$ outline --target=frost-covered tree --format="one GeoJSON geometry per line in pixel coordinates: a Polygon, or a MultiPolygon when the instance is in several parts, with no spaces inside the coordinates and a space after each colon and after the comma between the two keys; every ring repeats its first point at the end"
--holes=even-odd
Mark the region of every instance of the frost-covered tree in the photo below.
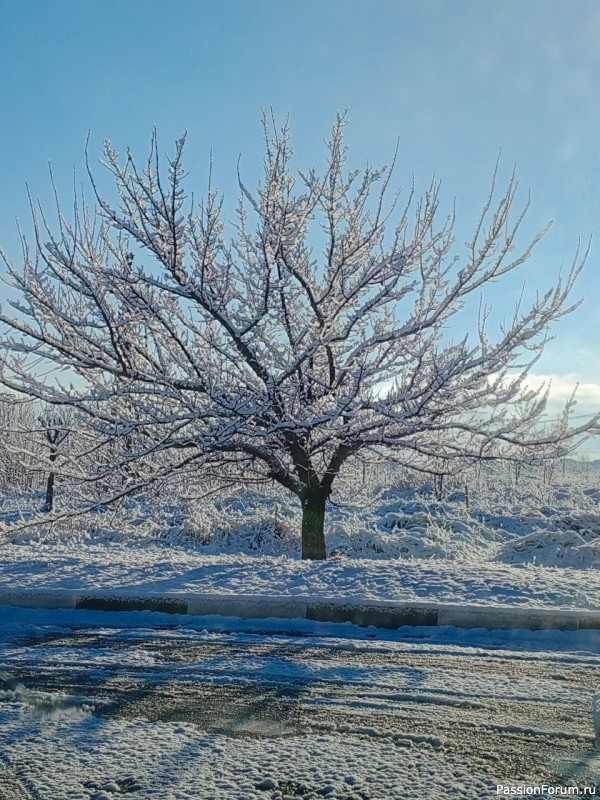
{"type": "Polygon", "coordinates": [[[0,486],[14,492],[30,491],[41,487],[39,476],[35,469],[36,465],[36,452],[40,449],[32,446],[33,434],[36,425],[34,410],[30,402],[19,402],[19,398],[9,395],[0,395],[0,486]]]}
{"type": "Polygon", "coordinates": [[[90,175],[97,202],[93,210],[77,199],[71,220],[58,209],[59,220],[54,232],[39,208],[34,208],[35,242],[23,241],[23,258],[19,266],[5,256],[10,283],[21,296],[0,318],[9,329],[1,379],[8,388],[59,406],[73,406],[89,426],[91,448],[111,453],[113,459],[90,478],[107,487],[109,474],[134,475],[135,479],[112,485],[113,497],[173,474],[201,468],[224,481],[241,476],[276,482],[297,496],[302,504],[302,553],[304,558],[325,558],[324,522],[326,503],[342,465],[361,451],[370,450],[412,465],[531,454],[554,446],[573,434],[566,414],[553,431],[538,435],[535,427],[544,411],[546,394],[524,389],[524,378],[544,346],[549,326],[569,311],[568,298],[585,258],[577,253],[570,273],[524,308],[518,301],[513,318],[492,336],[487,306],[481,305],[475,331],[452,342],[447,332],[468,299],[524,263],[543,234],[515,253],[515,239],[527,208],[512,216],[516,187],[514,175],[497,203],[493,186],[466,251],[455,252],[452,216],[439,220],[439,186],[433,182],[421,199],[388,197],[393,167],[347,171],[343,116],[338,116],[327,143],[327,167],[292,174],[289,131],[265,122],[264,177],[254,192],[241,183],[236,221],[228,227],[219,196],[211,187],[199,207],[185,200],[182,138],[163,172],[154,136],[149,158],[139,167],[128,152],[124,159],[107,143],[104,161],[116,184],[115,201],[105,198],[90,175]]]}
{"type": "Polygon", "coordinates": [[[56,470],[55,466],[59,452],[59,448],[68,437],[69,431],[66,421],[59,416],[45,415],[41,415],[38,419],[38,423],[45,440],[45,445],[48,451],[48,473],[47,477],[45,499],[43,509],[46,512],[51,512],[54,507],[56,470]]]}

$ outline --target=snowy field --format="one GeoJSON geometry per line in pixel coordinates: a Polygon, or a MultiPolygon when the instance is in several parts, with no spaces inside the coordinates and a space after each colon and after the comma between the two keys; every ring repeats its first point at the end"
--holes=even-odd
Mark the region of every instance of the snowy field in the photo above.
{"type": "MultiPolygon", "coordinates": [[[[560,481],[545,483],[537,478],[523,478],[516,482],[492,480],[470,487],[468,507],[463,490],[450,488],[439,502],[429,486],[417,489],[400,486],[386,488],[374,504],[366,508],[330,507],[325,525],[329,555],[327,562],[302,561],[299,556],[300,513],[296,502],[281,495],[266,496],[246,491],[208,503],[131,500],[120,508],[95,513],[92,518],[71,520],[53,527],[43,526],[5,532],[0,557],[0,588],[87,590],[134,590],[136,594],[169,592],[338,597],[541,607],[545,606],[600,610],[600,490],[596,486],[596,469],[584,474],[568,474],[560,481]]],[[[14,524],[32,519],[38,498],[3,495],[0,507],[0,522],[14,524]]]]}
{"type": "Polygon", "coordinates": [[[341,597],[370,600],[384,599],[403,601],[423,600],[453,604],[465,603],[600,610],[600,575],[597,571],[500,564],[489,562],[463,564],[435,559],[421,560],[412,559],[376,560],[366,558],[334,557],[324,563],[302,561],[296,558],[240,554],[204,555],[201,551],[159,546],[155,542],[137,541],[73,546],[61,544],[31,545],[4,545],[0,553],[0,584],[1,588],[62,589],[82,592],[106,590],[113,594],[140,596],[168,593],[204,593],[302,597],[341,597]]]}

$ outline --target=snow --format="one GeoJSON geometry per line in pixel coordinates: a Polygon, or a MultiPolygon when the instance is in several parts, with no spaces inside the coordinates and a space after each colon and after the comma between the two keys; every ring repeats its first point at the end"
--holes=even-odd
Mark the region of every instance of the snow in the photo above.
{"type": "Polygon", "coordinates": [[[323,563],[307,562],[285,556],[278,557],[243,554],[204,555],[200,552],[169,548],[151,541],[81,544],[75,550],[72,545],[4,545],[0,553],[0,588],[5,589],[63,589],[81,592],[92,591],[134,596],[205,593],[288,597],[305,599],[331,597],[365,600],[429,601],[456,604],[469,603],[507,606],[569,608],[600,610],[600,574],[594,571],[583,573],[575,569],[490,563],[458,564],[435,560],[418,561],[333,558],[323,563]]]}
{"type": "MultiPolygon", "coordinates": [[[[472,490],[468,509],[461,491],[449,492],[443,501],[436,501],[430,489],[388,488],[372,509],[346,509],[330,506],[327,521],[328,561],[320,562],[301,561],[299,554],[300,511],[296,503],[282,495],[264,496],[246,490],[210,503],[175,504],[162,501],[131,500],[118,512],[99,512],[90,519],[13,531],[0,549],[0,589],[88,591],[141,595],[207,593],[308,599],[318,597],[381,600],[600,610],[600,494],[592,474],[586,483],[579,478],[548,485],[523,478],[517,485],[499,481],[472,490]]],[[[0,505],[0,520],[27,519],[36,499],[5,496],[0,505]]]]}
{"type": "Polygon", "coordinates": [[[113,787],[127,783],[140,785],[143,798],[162,800],[272,800],[287,797],[315,800],[325,796],[341,800],[361,800],[365,798],[438,798],[466,796],[458,789],[461,781],[470,786],[469,797],[488,797],[495,786],[494,779],[486,776],[483,769],[476,775],[427,742],[414,743],[404,737],[384,736],[384,741],[368,732],[350,733],[341,738],[333,734],[288,737],[284,740],[230,738],[218,735],[202,735],[194,725],[183,723],[153,723],[151,736],[146,722],[102,719],[91,716],[80,721],[23,719],[22,712],[17,709],[2,712],[2,740],[11,746],[11,763],[18,763],[41,800],[114,800],[113,787]],[[50,775],[41,765],[60,762],[61,769],[50,775]],[[132,742],[144,741],[144,747],[132,747],[132,742]],[[75,789],[86,785],[87,792],[75,789]]]}
{"type": "MultiPolygon", "coordinates": [[[[9,686],[12,673],[52,674],[52,666],[69,671],[77,682],[86,670],[96,678],[86,685],[91,694],[67,695],[60,690],[35,691],[16,684],[5,690],[0,702],[0,754],[38,800],[113,800],[124,793],[150,800],[273,800],[329,797],[333,800],[397,799],[434,800],[450,797],[487,800],[507,775],[505,745],[520,765],[523,746],[543,748],[588,766],[577,774],[577,784],[585,783],[600,763],[593,749],[593,725],[589,707],[593,678],[600,668],[600,632],[498,632],[430,630],[380,632],[374,640],[368,631],[311,623],[310,637],[252,633],[247,623],[225,620],[218,631],[201,628],[193,620],[167,628],[161,618],[150,630],[146,614],[9,609],[2,622],[2,683],[9,686]],[[127,682],[134,676],[155,686],[197,685],[240,687],[274,685],[303,687],[292,707],[303,714],[289,716],[273,708],[238,719],[226,704],[218,708],[217,727],[231,715],[236,728],[228,735],[182,718],[169,720],[106,713],[98,691],[116,679],[127,682]],[[478,741],[476,757],[464,757],[469,744],[451,736],[455,719],[478,741]],[[405,704],[413,710],[411,717],[388,715],[405,704]],[[76,647],[68,638],[70,626],[74,626],[81,642],[76,647]],[[200,651],[202,641],[213,650],[200,651]]],[[[514,784],[521,773],[515,766],[514,784]]]]}
{"type": "Polygon", "coordinates": [[[150,800],[281,800],[287,798],[350,800],[467,798],[481,800],[494,796],[497,783],[513,779],[549,776],[528,770],[522,748],[531,747],[554,753],[553,769],[562,770],[562,760],[588,765],[577,776],[578,785],[584,784],[599,766],[589,705],[600,669],[599,632],[499,632],[430,630],[371,632],[354,628],[303,622],[299,635],[271,632],[267,637],[248,631],[248,624],[225,620],[218,631],[199,627],[200,621],[166,625],[160,614],[150,629],[147,614],[10,609],[1,626],[2,685],[8,686],[0,698],[0,755],[37,800],[113,800],[124,793],[150,800]],[[240,689],[266,686],[299,687],[289,714],[283,706],[238,717],[226,702],[219,706],[218,719],[201,724],[184,719],[150,719],[141,712],[114,716],[104,710],[106,698],[99,690],[114,681],[129,682],[133,676],[155,688],[206,684],[240,689]],[[51,675],[52,663],[81,683],[86,670],[93,676],[90,694],[69,695],[60,690],[38,691],[11,684],[12,674],[51,675]],[[228,734],[210,729],[230,717],[235,727],[228,734]],[[472,758],[462,735],[475,737],[476,753],[472,758]],[[70,627],[75,628],[80,644],[69,641],[70,627]],[[454,737],[457,722],[465,733],[454,737]],[[406,706],[413,714],[396,714],[406,706]],[[202,642],[211,649],[201,656],[202,642]]]}
{"type": "MultiPolygon", "coordinates": [[[[301,620],[286,620],[284,638],[281,620],[240,620],[140,612],[106,612],[4,608],[0,642],[25,641],[32,631],[44,630],[47,637],[30,646],[2,645],[0,684],[0,788],[5,772],[18,777],[27,792],[40,800],[113,800],[125,794],[150,800],[283,800],[287,798],[350,800],[467,798],[477,800],[496,796],[499,766],[505,767],[507,742],[517,751],[525,741],[563,752],[589,770],[575,775],[580,784],[600,766],[592,749],[599,730],[600,633],[596,631],[545,632],[460,630],[447,627],[385,631],[301,620]],[[334,721],[342,705],[326,692],[302,699],[315,718],[300,731],[283,719],[254,718],[249,729],[227,734],[183,720],[114,717],[105,710],[106,698],[84,688],[68,693],[56,685],[33,690],[11,676],[26,670],[48,676],[67,668],[75,677],[87,669],[101,681],[112,675],[143,675],[151,681],[250,687],[261,681],[348,688],[343,706],[352,723],[334,721]],[[447,744],[448,719],[484,717],[487,735],[500,737],[498,747],[480,748],[473,758],[447,744]],[[145,643],[151,625],[153,642],[169,642],[175,652],[212,643],[217,649],[211,657],[165,663],[162,653],[145,643]],[[71,629],[119,639],[118,647],[77,645],[68,638],[71,629]],[[378,720],[377,713],[408,703],[413,715],[394,728],[378,720]],[[238,651],[259,634],[267,635],[276,658],[238,651]],[[466,653],[484,666],[481,675],[462,665],[466,653]],[[506,664],[505,672],[485,672],[491,655],[506,664]],[[507,713],[514,703],[523,703],[523,717],[507,713]],[[423,656],[432,666],[405,666],[423,656]],[[375,721],[362,722],[361,714],[368,706],[375,721]],[[317,722],[320,712],[332,717],[329,723],[317,722]],[[452,666],[442,672],[433,665],[438,661],[452,666]],[[532,676],[520,670],[528,662],[532,676]]],[[[118,513],[101,511],[88,520],[10,532],[0,548],[0,590],[148,596],[207,594],[286,598],[479,604],[505,608],[600,609],[600,520],[597,489],[590,485],[534,485],[523,480],[520,486],[501,485],[494,492],[470,490],[470,509],[459,489],[437,502],[429,489],[389,488],[375,506],[366,510],[328,509],[328,561],[302,561],[298,555],[298,507],[282,497],[243,492],[208,504],[129,501],[118,513]]],[[[27,518],[35,506],[30,497],[3,497],[0,519],[27,518]]],[[[217,713],[224,719],[229,712],[225,704],[217,713]]]]}

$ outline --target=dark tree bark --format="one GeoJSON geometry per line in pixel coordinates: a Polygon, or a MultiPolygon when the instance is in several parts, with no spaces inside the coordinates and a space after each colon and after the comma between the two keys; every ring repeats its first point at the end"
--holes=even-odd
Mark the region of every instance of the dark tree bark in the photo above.
{"type": "Polygon", "coordinates": [[[58,449],[60,445],[67,437],[68,431],[63,427],[64,423],[61,418],[40,417],[38,420],[40,424],[44,429],[45,437],[50,447],[49,457],[50,467],[46,487],[46,493],[45,502],[42,510],[45,512],[52,512],[54,508],[55,480],[56,473],[54,468],[54,464],[58,456],[58,449]]]}
{"type": "MultiPolygon", "coordinates": [[[[45,502],[43,510],[46,512],[52,512],[54,505],[54,495],[55,473],[53,469],[51,469],[48,475],[47,481],[45,502]]],[[[50,454],[49,458],[51,465],[55,462],[57,455],[56,451],[54,449],[50,454]]]]}
{"type": "Polygon", "coordinates": [[[324,560],[326,556],[324,529],[325,510],[328,493],[326,489],[319,487],[308,490],[302,501],[302,559],[324,560]]]}

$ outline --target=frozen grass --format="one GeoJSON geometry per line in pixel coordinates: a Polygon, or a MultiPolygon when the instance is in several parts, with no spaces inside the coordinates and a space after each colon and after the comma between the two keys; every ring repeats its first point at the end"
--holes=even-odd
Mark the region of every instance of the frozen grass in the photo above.
{"type": "MultiPolygon", "coordinates": [[[[495,474],[468,484],[469,505],[459,484],[449,488],[438,502],[430,486],[413,487],[399,482],[384,488],[369,508],[330,506],[327,519],[328,561],[308,562],[300,560],[300,508],[295,499],[273,492],[265,495],[249,489],[208,501],[132,498],[118,508],[100,510],[86,518],[6,531],[0,554],[0,584],[6,588],[125,591],[140,594],[163,592],[346,597],[357,599],[384,599],[565,608],[600,609],[600,494],[591,475],[563,475],[560,482],[544,482],[522,475],[517,483],[495,474]]],[[[0,499],[0,521],[29,520],[42,498],[9,495],[0,499]]]]}
{"type": "MultiPolygon", "coordinates": [[[[366,507],[351,507],[338,504],[329,506],[326,523],[328,555],[353,559],[437,559],[464,564],[487,562],[595,569],[600,567],[600,491],[596,484],[596,471],[585,473],[566,472],[557,480],[541,481],[539,473],[514,477],[498,471],[485,477],[468,475],[445,491],[442,500],[436,500],[431,485],[415,486],[391,476],[388,487],[369,487],[364,494],[378,499],[366,507]]],[[[6,529],[5,539],[15,544],[96,544],[146,541],[208,555],[241,554],[299,558],[301,513],[297,498],[272,490],[268,494],[241,488],[237,493],[206,500],[187,501],[157,496],[130,498],[117,507],[100,510],[84,518],[20,529],[18,523],[32,520],[41,504],[41,496],[4,494],[0,501],[0,521],[6,529]]]]}

